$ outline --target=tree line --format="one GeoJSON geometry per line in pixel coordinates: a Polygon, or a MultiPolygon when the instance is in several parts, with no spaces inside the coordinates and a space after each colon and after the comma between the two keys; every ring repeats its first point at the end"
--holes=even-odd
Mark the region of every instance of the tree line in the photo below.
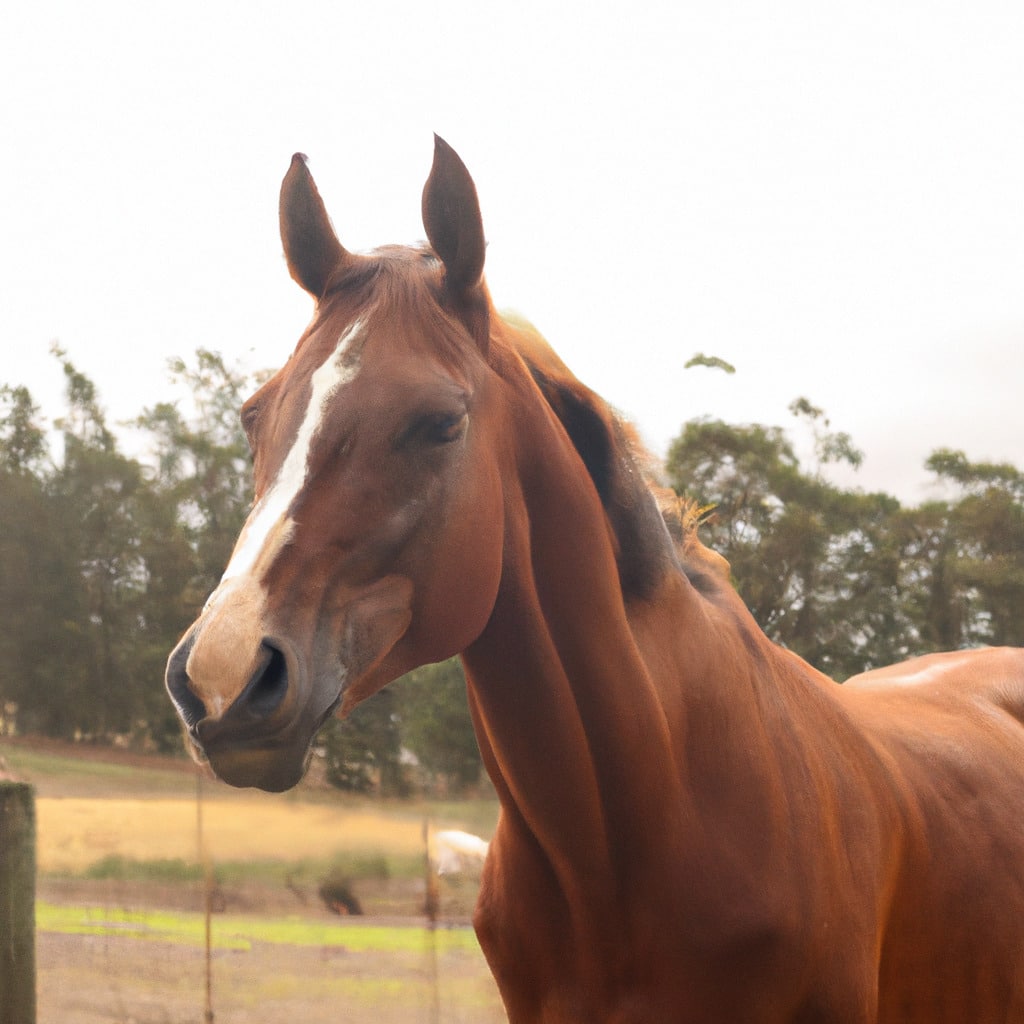
{"type": "Polygon", "coordinates": [[[909,508],[889,494],[838,487],[825,477],[829,464],[859,465],[863,457],[847,434],[832,431],[823,411],[801,397],[789,409],[811,440],[812,466],[801,465],[791,435],[779,427],[701,419],[688,422],[671,445],[666,466],[672,488],[713,509],[701,532],[703,541],[728,558],[736,587],[765,633],[837,680],[921,653],[984,645],[1024,645],[1024,472],[1009,463],[971,462],[963,452],[938,448],[924,461],[945,496],[909,508]]]}
{"type": "MultiPolygon", "coordinates": [[[[111,428],[93,382],[58,348],[53,349],[64,375],[66,409],[50,427],[25,387],[0,384],[0,613],[0,730],[99,742],[120,742],[162,751],[181,750],[179,726],[161,685],[165,658],[218,581],[251,502],[249,453],[237,412],[256,380],[205,348],[169,366],[173,398],[142,410],[132,423],[111,428]],[[143,456],[125,454],[126,431],[143,456]]],[[[856,672],[925,651],[991,643],[1024,644],[1024,473],[1011,465],[969,461],[960,451],[936,450],[926,462],[949,496],[908,508],[889,495],[839,487],[825,477],[829,463],[859,464],[860,455],[847,435],[831,431],[823,412],[802,398],[790,408],[813,440],[813,465],[800,464],[791,435],[781,427],[703,419],[685,422],[668,455],[666,473],[673,489],[709,509],[702,539],[728,558],[737,587],[766,633],[839,681],[856,672]]],[[[318,742],[328,780],[344,789],[400,794],[421,786],[461,790],[477,785],[482,775],[459,665],[455,660],[414,671],[362,705],[348,720],[327,725],[318,742]]]]}

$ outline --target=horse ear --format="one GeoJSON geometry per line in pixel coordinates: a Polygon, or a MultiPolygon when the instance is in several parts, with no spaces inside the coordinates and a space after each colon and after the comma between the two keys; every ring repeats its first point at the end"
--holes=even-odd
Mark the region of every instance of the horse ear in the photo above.
{"type": "Polygon", "coordinates": [[[306,164],[306,156],[296,153],[281,185],[279,210],[281,237],[290,274],[298,284],[317,299],[322,296],[330,276],[347,255],[334,231],[321,198],[306,164]]]}
{"type": "Polygon", "coordinates": [[[486,246],[477,193],[470,174],[460,158],[446,142],[435,134],[435,147],[432,169],[423,190],[422,205],[423,223],[431,246],[445,267],[445,291],[481,348],[486,350],[489,329],[488,304],[482,281],[486,246]]]}

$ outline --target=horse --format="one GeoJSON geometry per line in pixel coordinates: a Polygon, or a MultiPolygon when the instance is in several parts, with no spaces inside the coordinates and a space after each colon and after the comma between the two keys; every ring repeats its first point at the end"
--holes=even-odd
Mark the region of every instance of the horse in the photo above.
{"type": "MultiPolygon", "coordinates": [[[[243,404],[241,418],[252,448],[256,499],[219,585],[169,658],[165,682],[195,754],[230,784],[282,791],[300,781],[317,730],[416,666],[462,654],[473,725],[501,810],[483,871],[474,925],[512,1024],[710,1022],[714,1023],[1024,1022],[1024,650],[988,649],[927,657],[837,684],[763,635],[731,585],[726,561],[703,545],[689,516],[652,487],[637,440],[607,403],[581,383],[533,328],[499,315],[484,280],[485,241],[476,187],[462,160],[437,138],[422,201],[426,243],[354,253],[341,244],[302,154],[295,155],[280,189],[280,227],[288,271],[315,302],[313,318],[284,367],[243,404]]],[[[614,276],[615,255],[593,271],[614,276]]]]}

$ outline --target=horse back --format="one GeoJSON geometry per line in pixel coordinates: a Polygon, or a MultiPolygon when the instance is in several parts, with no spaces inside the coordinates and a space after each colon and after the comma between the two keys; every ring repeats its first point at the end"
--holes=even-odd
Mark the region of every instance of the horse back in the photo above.
{"type": "Polygon", "coordinates": [[[880,1021],[1015,1021],[1024,1019],[1024,649],[994,648],[926,656],[852,678],[841,689],[844,701],[874,750],[902,810],[902,821],[892,840],[896,852],[890,899],[881,939],[880,1021]]]}
{"type": "Polygon", "coordinates": [[[935,709],[936,714],[970,715],[970,709],[1001,711],[1024,727],[1024,648],[992,647],[924,655],[906,661],[853,676],[843,686],[844,693],[860,697],[883,708],[891,708],[897,719],[901,717],[900,709],[908,702],[913,705],[923,703],[935,709]]]}

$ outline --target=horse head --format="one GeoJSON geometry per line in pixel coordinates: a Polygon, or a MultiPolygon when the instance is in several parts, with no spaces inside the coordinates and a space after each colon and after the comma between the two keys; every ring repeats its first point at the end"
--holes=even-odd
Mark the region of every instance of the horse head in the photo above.
{"type": "Polygon", "coordinates": [[[286,365],[243,405],[242,420],[254,457],[255,501],[221,581],[169,659],[165,683],[197,754],[208,758],[216,773],[232,784],[283,791],[303,774],[312,739],[332,712],[345,712],[410,668],[460,652],[483,630],[494,603],[501,573],[503,503],[500,468],[494,457],[498,402],[483,400],[494,380],[487,356],[492,308],[482,277],[485,243],[475,186],[457,154],[436,138],[433,167],[423,192],[423,219],[430,247],[385,247],[367,254],[350,253],[338,240],[303,156],[295,155],[281,187],[281,235],[290,274],[316,301],[314,316],[286,365]]]}

